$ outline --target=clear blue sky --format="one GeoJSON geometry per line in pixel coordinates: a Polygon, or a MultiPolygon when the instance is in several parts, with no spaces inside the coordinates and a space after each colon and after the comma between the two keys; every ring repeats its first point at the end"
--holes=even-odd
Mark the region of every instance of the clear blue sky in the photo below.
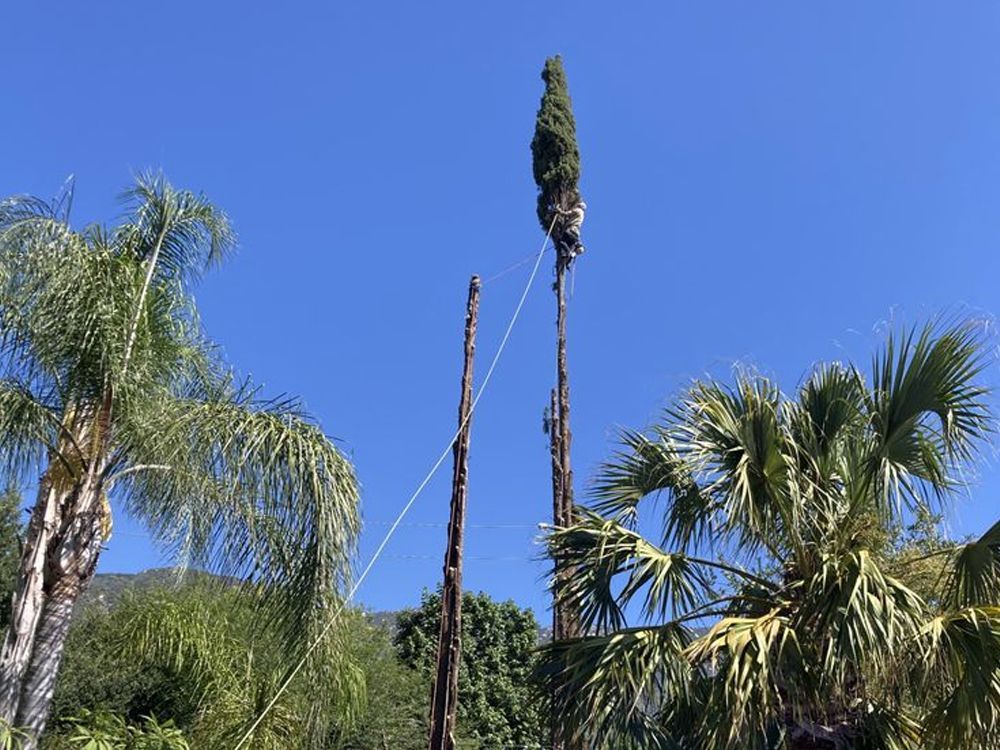
{"type": "MultiPolygon", "coordinates": [[[[570,353],[576,469],[580,489],[610,448],[617,425],[642,426],[693,376],[726,375],[738,360],[777,376],[790,390],[817,360],[851,356],[866,362],[885,320],[919,321],[941,309],[997,313],[1000,224],[1000,7],[995,3],[628,3],[613,11],[607,3],[248,3],[183,1],[164,3],[19,3],[5,9],[0,111],[0,193],[54,194],[69,173],[77,176],[76,221],[114,220],[116,195],[138,169],[161,166],[177,185],[203,190],[231,214],[243,241],[238,257],[197,289],[205,326],[234,363],[276,392],[298,393],[355,460],[364,486],[364,558],[454,430],[464,299],[471,272],[489,276],[532,253],[539,243],[528,149],[546,55],[561,51],[567,63],[584,159],[583,190],[590,206],[571,308],[570,353]]],[[[546,265],[474,424],[469,523],[524,526],[469,529],[466,585],[542,609],[545,605],[532,525],[549,516],[549,464],[540,419],[554,375],[552,273],[546,265]]],[[[439,579],[444,528],[406,526],[359,594],[374,609],[410,604],[439,579]]],[[[528,275],[527,265],[483,288],[480,375],[528,275]]],[[[137,528],[119,516],[101,571],[132,571],[163,562],[137,528]]],[[[1000,473],[989,467],[950,521],[959,533],[979,531],[999,513],[1000,473]]],[[[448,463],[408,519],[431,525],[447,520],[448,463]]]]}

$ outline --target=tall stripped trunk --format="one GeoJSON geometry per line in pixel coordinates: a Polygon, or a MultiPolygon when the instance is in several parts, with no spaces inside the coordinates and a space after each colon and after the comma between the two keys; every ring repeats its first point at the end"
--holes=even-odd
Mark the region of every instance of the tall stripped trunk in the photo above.
{"type": "Polygon", "coordinates": [[[469,444],[471,431],[472,383],[480,285],[479,276],[474,276],[470,283],[464,339],[464,361],[458,417],[459,432],[454,445],[453,457],[454,467],[447,551],[445,556],[441,619],[435,677],[433,687],[429,746],[430,750],[454,750],[458,700],[458,680],[461,652],[462,557],[467,494],[469,444]]]}
{"type": "MultiPolygon", "coordinates": [[[[557,387],[553,399],[551,428],[553,435],[551,441],[553,473],[554,510],[553,522],[558,526],[570,526],[575,520],[573,497],[573,478],[571,460],[570,401],[567,356],[565,274],[572,260],[561,237],[556,242],[557,254],[555,291],[557,299],[557,387]]],[[[578,614],[573,607],[560,600],[560,591],[565,580],[575,573],[560,560],[556,558],[554,578],[555,601],[554,610],[554,638],[560,640],[575,638],[581,634],[578,614]]],[[[554,715],[552,719],[552,743],[554,750],[581,750],[584,746],[581,738],[564,733],[560,716],[554,715]]],[[[554,705],[558,706],[570,697],[558,695],[561,689],[557,687],[554,705]]]]}
{"type": "MultiPolygon", "coordinates": [[[[550,451],[552,466],[553,516],[553,524],[558,527],[562,526],[564,522],[562,509],[563,503],[560,436],[557,390],[553,389],[551,393],[548,427],[550,440],[550,451]]],[[[562,607],[555,605],[553,609],[553,640],[562,640],[562,607]]],[[[556,560],[556,576],[559,577],[558,560],[556,560]]]]}
{"type": "MultiPolygon", "coordinates": [[[[557,310],[557,389],[559,446],[559,466],[561,490],[560,504],[561,516],[559,523],[565,526],[571,525],[575,520],[571,455],[572,434],[570,428],[570,400],[567,355],[567,340],[566,325],[567,309],[565,295],[565,276],[571,260],[559,242],[556,282],[557,310]]],[[[579,621],[571,607],[561,604],[557,606],[561,617],[561,638],[573,638],[579,636],[579,621]]],[[[561,570],[562,576],[569,575],[571,571],[561,570]]]]}
{"type": "Polygon", "coordinates": [[[107,529],[108,511],[102,487],[109,404],[107,400],[104,406],[67,415],[66,439],[60,440],[60,455],[54,455],[42,480],[22,558],[22,580],[13,602],[13,617],[0,658],[0,675],[2,679],[2,718],[28,732],[23,750],[35,750],[46,722],[74,605],[92,578],[107,529]]]}

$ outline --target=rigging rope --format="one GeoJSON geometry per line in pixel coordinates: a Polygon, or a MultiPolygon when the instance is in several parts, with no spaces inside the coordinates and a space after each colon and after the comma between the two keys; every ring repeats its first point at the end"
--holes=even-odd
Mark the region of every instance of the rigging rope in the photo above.
{"type": "MultiPolygon", "coordinates": [[[[283,694],[334,625],[346,606],[353,598],[416,500],[445,460],[453,445],[472,416],[499,362],[534,281],[557,220],[557,215],[552,221],[546,234],[528,279],[495,354],[472,403],[470,410],[438,458],[397,516],[360,575],[332,616],[279,687],[274,695],[232,750],[240,750],[252,736],[255,731],[283,694]]],[[[489,279],[495,279],[511,271],[512,267],[489,279]]]]}

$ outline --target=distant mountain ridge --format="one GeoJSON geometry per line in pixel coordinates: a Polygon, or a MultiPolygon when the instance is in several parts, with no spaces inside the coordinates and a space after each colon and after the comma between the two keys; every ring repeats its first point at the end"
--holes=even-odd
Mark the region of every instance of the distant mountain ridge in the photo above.
{"type": "Polygon", "coordinates": [[[132,591],[174,587],[186,583],[204,580],[220,580],[218,577],[204,571],[174,567],[148,569],[137,573],[102,573],[95,576],[79,601],[78,608],[96,607],[106,610],[113,608],[127,593],[132,591]]]}
{"type": "MultiPolygon", "coordinates": [[[[94,607],[107,611],[111,609],[123,599],[129,592],[163,588],[171,588],[185,583],[210,580],[222,580],[217,576],[205,571],[175,567],[151,568],[137,573],[102,573],[96,575],[77,605],[78,609],[94,607]]],[[[391,631],[395,630],[399,611],[387,610],[366,613],[374,625],[386,628],[391,631]]],[[[551,627],[539,626],[539,644],[551,640],[552,632],[551,627]]]]}

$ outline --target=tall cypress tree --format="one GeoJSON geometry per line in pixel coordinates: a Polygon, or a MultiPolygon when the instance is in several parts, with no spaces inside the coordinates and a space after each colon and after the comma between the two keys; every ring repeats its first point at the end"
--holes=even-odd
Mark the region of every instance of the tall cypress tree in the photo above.
{"type": "MultiPolygon", "coordinates": [[[[567,357],[565,273],[574,258],[563,241],[566,227],[561,215],[579,201],[580,158],[572,106],[561,58],[556,56],[546,61],[542,76],[546,86],[537,116],[532,148],[534,178],[538,186],[537,215],[543,230],[551,233],[556,246],[556,278],[554,289],[557,299],[557,386],[552,395],[550,429],[553,500],[553,523],[557,526],[569,526],[574,522],[573,481],[571,462],[570,402],[567,357]]],[[[579,619],[575,610],[563,601],[560,594],[564,582],[572,573],[556,558],[554,576],[553,636],[556,641],[580,636],[579,619]]],[[[557,716],[552,716],[552,746],[557,750],[581,750],[583,744],[579,738],[564,735],[557,716]]]]}

